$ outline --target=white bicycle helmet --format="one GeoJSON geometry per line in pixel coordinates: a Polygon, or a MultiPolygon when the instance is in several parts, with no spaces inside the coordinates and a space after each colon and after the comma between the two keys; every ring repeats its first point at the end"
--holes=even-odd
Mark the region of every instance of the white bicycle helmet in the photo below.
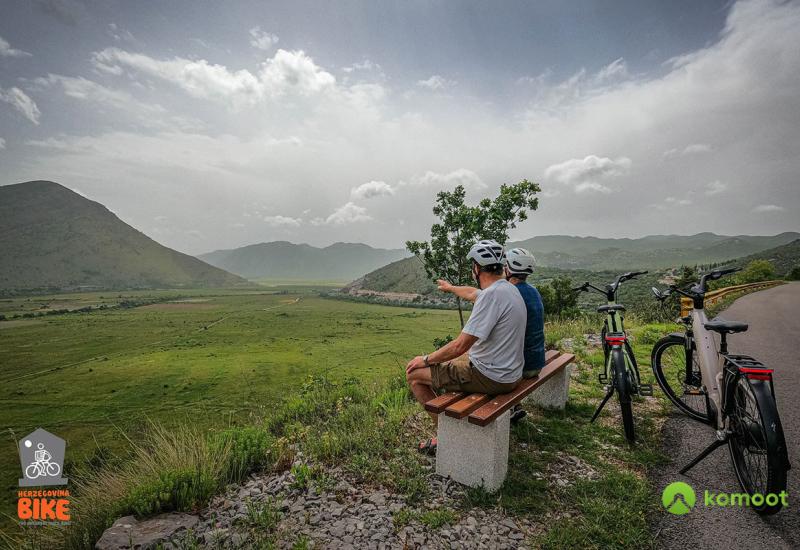
{"type": "Polygon", "coordinates": [[[473,260],[483,267],[496,264],[503,264],[504,250],[503,246],[493,240],[482,240],[475,243],[471,248],[466,258],[473,260]]]}
{"type": "Polygon", "coordinates": [[[523,248],[514,248],[506,252],[505,265],[511,275],[521,274],[525,274],[529,275],[533,273],[536,262],[535,258],[531,252],[523,248]]]}

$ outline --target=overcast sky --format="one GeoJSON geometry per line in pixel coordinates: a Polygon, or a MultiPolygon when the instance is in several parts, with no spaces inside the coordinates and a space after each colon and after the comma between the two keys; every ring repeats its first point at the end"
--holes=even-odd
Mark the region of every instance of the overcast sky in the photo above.
{"type": "Polygon", "coordinates": [[[381,247],[401,247],[405,240],[427,237],[435,192],[464,183],[471,201],[495,194],[500,184],[526,178],[542,184],[541,207],[511,237],[558,234],[634,237],[659,233],[769,234],[799,229],[800,107],[800,3],[767,1],[465,2],[230,2],[86,0],[0,0],[0,185],[41,178],[57,181],[107,206],[127,222],[166,245],[192,254],[276,239],[325,245],[338,241],[358,241],[381,247]]]}

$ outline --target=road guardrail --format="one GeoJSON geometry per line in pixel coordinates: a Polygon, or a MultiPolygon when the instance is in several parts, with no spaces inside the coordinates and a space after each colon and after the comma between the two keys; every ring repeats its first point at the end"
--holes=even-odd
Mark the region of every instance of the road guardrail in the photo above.
{"type": "MultiPolygon", "coordinates": [[[[731,286],[705,293],[705,306],[710,306],[715,304],[727,296],[733,293],[746,290],[751,291],[759,290],[783,284],[786,281],[779,280],[768,281],[731,286]]],[[[689,315],[692,309],[692,302],[691,298],[681,297],[681,316],[689,315]]]]}

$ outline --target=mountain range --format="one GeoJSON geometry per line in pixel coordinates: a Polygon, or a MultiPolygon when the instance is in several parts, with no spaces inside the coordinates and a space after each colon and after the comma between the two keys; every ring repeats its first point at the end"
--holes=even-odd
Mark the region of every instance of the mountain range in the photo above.
{"type": "MultiPolygon", "coordinates": [[[[358,243],[336,243],[323,248],[280,241],[255,244],[234,249],[213,251],[195,258],[163,246],[121,220],[104,206],[54,182],[32,181],[0,187],[0,291],[32,290],[221,287],[248,285],[248,278],[345,281],[357,279],[355,286],[369,290],[413,292],[431,288],[420,262],[402,249],[381,249],[358,243]]],[[[796,265],[800,233],[787,232],[772,236],[728,236],[704,233],[689,236],[657,235],[634,239],[614,239],[557,235],[539,236],[508,244],[532,249],[537,258],[541,273],[551,270],[614,271],[641,268],[654,270],[682,265],[717,263],[737,258],[767,256],[778,262],[781,268],[796,265]]]]}
{"type": "Polygon", "coordinates": [[[728,236],[705,232],[689,236],[675,235],[653,235],[635,239],[619,238],[576,237],[559,235],[549,236],[539,236],[509,244],[532,250],[540,265],[565,269],[614,270],[621,266],[633,268],[653,269],[720,262],[753,254],[789,243],[800,238],[800,232],[786,232],[772,236],[752,236],[746,235],[728,236]]]}
{"type": "MultiPolygon", "coordinates": [[[[800,234],[788,232],[769,237],[738,236],[732,237],[705,233],[689,236],[652,236],[639,239],[602,239],[591,237],[545,236],[509,243],[508,247],[521,246],[534,252],[538,265],[534,279],[539,280],[559,276],[568,276],[591,279],[592,273],[603,272],[608,276],[635,269],[648,269],[654,272],[685,265],[705,265],[715,263],[725,263],[742,267],[754,259],[766,259],[772,262],[778,276],[783,276],[794,266],[800,265],[800,234]]],[[[421,262],[413,257],[397,261],[371,272],[352,282],[346,289],[396,293],[430,294],[436,287],[426,275],[421,262]]]]}
{"type": "Polygon", "coordinates": [[[108,289],[196,287],[225,287],[251,284],[240,277],[208,264],[198,259],[163,246],[121,220],[103,205],[90,200],[59,184],[49,181],[32,181],[0,187],[0,291],[29,290],[57,290],[87,288],[108,289]]]}
{"type": "Polygon", "coordinates": [[[284,241],[276,241],[251,245],[230,250],[220,250],[197,256],[202,260],[210,264],[249,279],[267,278],[282,279],[348,281],[361,276],[368,272],[409,255],[404,249],[378,249],[359,243],[336,243],[323,248],[314,247],[307,244],[295,244],[284,241]]]}

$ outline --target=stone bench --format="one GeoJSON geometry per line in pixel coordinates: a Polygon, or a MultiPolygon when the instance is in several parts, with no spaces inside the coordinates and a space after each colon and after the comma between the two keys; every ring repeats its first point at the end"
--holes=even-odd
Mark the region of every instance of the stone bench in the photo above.
{"type": "Polygon", "coordinates": [[[468,486],[475,487],[483,486],[486,490],[493,491],[501,486],[506,476],[508,465],[510,414],[512,407],[529,397],[530,402],[545,408],[564,409],[568,397],[570,370],[568,366],[576,358],[571,354],[563,354],[558,351],[547,351],[545,359],[545,366],[536,378],[524,380],[510,393],[493,396],[478,393],[450,392],[441,395],[425,404],[426,411],[439,415],[437,441],[436,473],[468,486]]]}

